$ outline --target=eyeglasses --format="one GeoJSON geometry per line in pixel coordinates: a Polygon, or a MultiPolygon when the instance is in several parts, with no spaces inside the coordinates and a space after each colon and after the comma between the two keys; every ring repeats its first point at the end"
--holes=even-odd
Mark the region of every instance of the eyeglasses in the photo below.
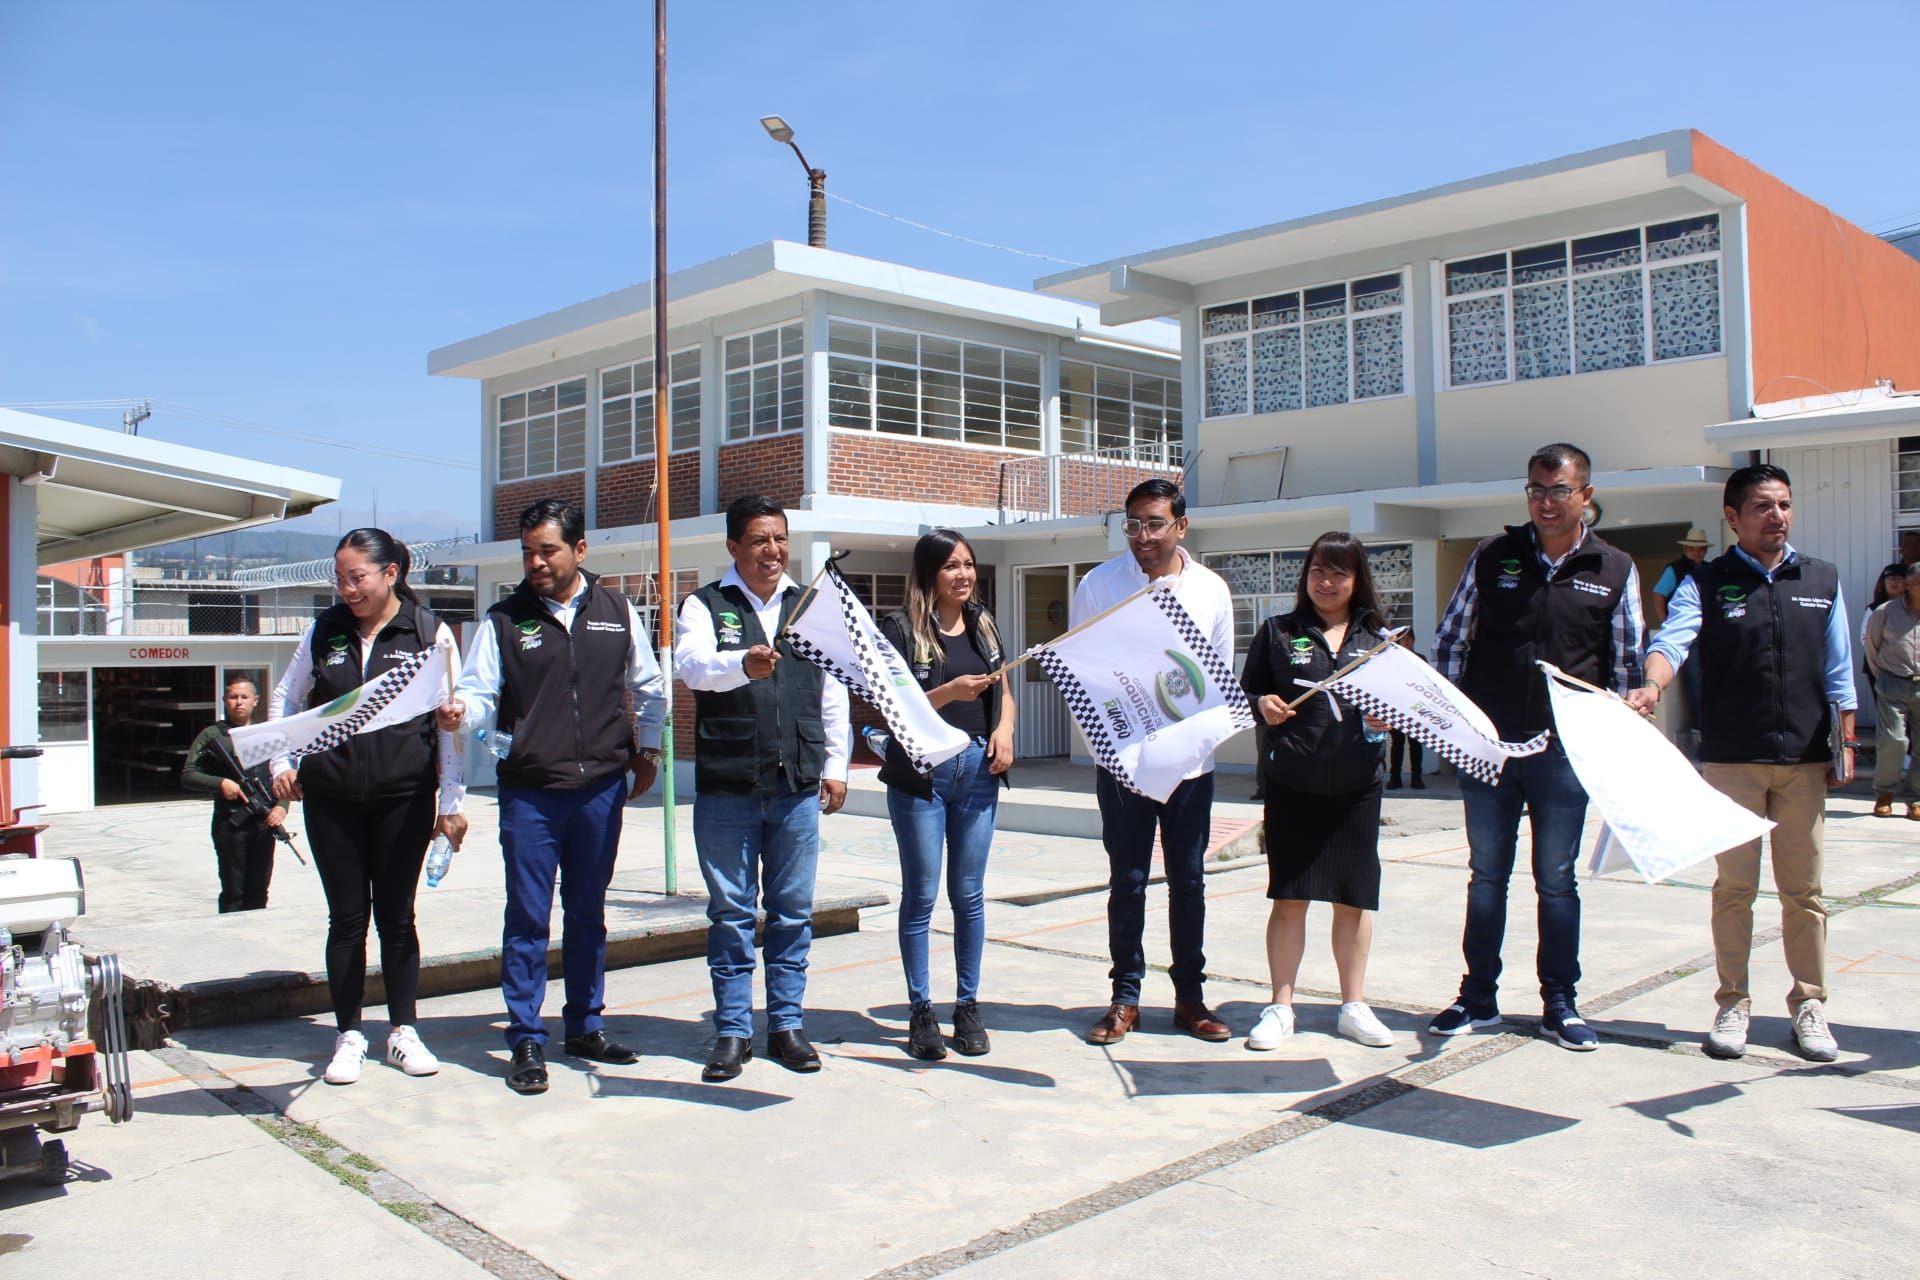
{"type": "Polygon", "coordinates": [[[1541,501],[1550,499],[1556,502],[1566,502],[1579,491],[1576,487],[1562,484],[1549,487],[1529,482],[1524,488],[1523,492],[1530,501],[1541,501]]]}
{"type": "Polygon", "coordinates": [[[1122,527],[1123,533],[1130,538],[1138,537],[1144,534],[1157,537],[1164,533],[1177,522],[1157,517],[1143,520],[1138,518],[1129,517],[1123,520],[1122,527]]]}
{"type": "Polygon", "coordinates": [[[343,591],[349,589],[359,590],[363,588],[366,583],[379,575],[369,571],[362,571],[345,578],[337,577],[333,581],[337,589],[343,591]]]}

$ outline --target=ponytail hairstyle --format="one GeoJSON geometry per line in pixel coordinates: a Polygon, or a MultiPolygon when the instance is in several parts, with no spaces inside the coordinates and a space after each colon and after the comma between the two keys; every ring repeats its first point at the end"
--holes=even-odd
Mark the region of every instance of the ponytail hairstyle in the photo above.
{"type": "MultiPolygon", "coordinates": [[[[1349,624],[1371,632],[1384,631],[1385,621],[1364,544],[1350,533],[1342,531],[1329,531],[1319,536],[1311,546],[1302,564],[1297,589],[1296,608],[1308,614],[1314,612],[1309,590],[1309,571],[1316,561],[1331,568],[1345,571],[1353,576],[1353,590],[1349,606],[1349,624]]],[[[1567,463],[1559,462],[1552,465],[1556,470],[1567,463]]]]}
{"type": "MultiPolygon", "coordinates": [[[[956,547],[964,547],[971,554],[971,545],[955,530],[940,528],[923,535],[916,543],[913,554],[913,570],[907,588],[907,615],[912,649],[911,660],[916,666],[928,664],[940,650],[937,616],[937,585],[939,572],[951,558],[956,547]]],[[[989,650],[998,649],[1000,641],[990,613],[982,609],[976,614],[978,629],[989,650]]]]}
{"type": "Polygon", "coordinates": [[[361,553],[381,571],[390,565],[398,566],[392,591],[403,600],[418,605],[419,599],[408,580],[411,563],[410,551],[406,544],[381,528],[363,527],[350,531],[342,537],[336,547],[336,554],[341,550],[351,548],[361,553]]]}

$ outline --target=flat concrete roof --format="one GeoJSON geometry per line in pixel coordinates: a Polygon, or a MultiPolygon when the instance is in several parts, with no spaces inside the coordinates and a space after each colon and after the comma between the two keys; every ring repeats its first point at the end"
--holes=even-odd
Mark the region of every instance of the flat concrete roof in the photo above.
{"type": "Polygon", "coordinates": [[[340,479],[8,409],[0,409],[0,470],[37,489],[36,555],[41,565],[110,554],[297,517],[339,498],[340,479]]]}
{"type": "Polygon", "coordinates": [[[1899,392],[1879,386],[1855,391],[1821,396],[1798,401],[1756,406],[1754,416],[1708,426],[1704,434],[1709,443],[1728,450],[1824,446],[1889,440],[1920,433],[1920,392],[1899,392]]]}

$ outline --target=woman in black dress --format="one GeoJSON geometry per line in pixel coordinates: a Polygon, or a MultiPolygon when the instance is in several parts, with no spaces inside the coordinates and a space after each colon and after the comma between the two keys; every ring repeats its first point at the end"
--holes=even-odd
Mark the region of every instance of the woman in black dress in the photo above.
{"type": "Polygon", "coordinates": [[[1275,1049],[1294,1032],[1293,993],[1304,947],[1309,902],[1332,903],[1332,947],[1342,988],[1337,1033],[1370,1046],[1387,1047],[1393,1036],[1364,1002],[1365,973],[1380,885],[1378,834],[1382,792],[1381,769],[1386,726],[1347,707],[1335,708],[1330,694],[1318,694],[1291,711],[1286,704],[1303,692],[1296,680],[1323,681],[1382,641],[1382,616],[1363,544],[1346,532],[1328,532],[1310,547],[1292,612],[1268,618],[1252,638],[1242,677],[1244,690],[1268,727],[1263,732],[1264,816],[1272,905],[1266,936],[1273,997],[1247,1038],[1250,1050],[1275,1049]]]}

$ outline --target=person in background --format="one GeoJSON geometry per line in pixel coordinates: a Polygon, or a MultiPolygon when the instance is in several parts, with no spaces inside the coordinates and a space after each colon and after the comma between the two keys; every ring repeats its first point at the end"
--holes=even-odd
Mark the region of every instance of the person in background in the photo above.
{"type": "MultiPolygon", "coordinates": [[[[308,840],[328,905],[327,973],[338,1034],[324,1080],[341,1086],[358,1081],[368,1046],[361,1029],[369,910],[378,931],[390,1026],[386,1060],[412,1076],[432,1075],[440,1064],[422,1042],[416,1027],[420,950],[414,915],[415,895],[430,839],[439,830],[457,848],[465,836],[464,787],[452,735],[435,731],[432,714],[422,714],[403,723],[349,737],[341,745],[301,758],[297,770],[284,758],[273,761],[273,795],[282,802],[303,799],[308,840]]],[[[411,557],[405,544],[379,528],[358,528],[343,536],[335,551],[337,601],[309,627],[270,699],[270,719],[326,705],[436,643],[453,646],[451,632],[422,605],[407,580],[411,557]]]]}
{"type": "MultiPolygon", "coordinates": [[[[1682,553],[1666,566],[1655,585],[1650,603],[1649,625],[1656,629],[1664,623],[1673,597],[1680,584],[1693,576],[1705,559],[1711,544],[1703,528],[1690,527],[1679,543],[1682,553]]],[[[1688,663],[1682,666],[1679,677],[1684,695],[1688,729],[1697,736],[1701,690],[1700,672],[1697,664],[1688,663]]]]}
{"type": "MultiPolygon", "coordinates": [[[[1852,675],[1851,638],[1836,567],[1800,554],[1788,541],[1794,511],[1789,478],[1781,467],[1759,463],[1733,471],[1724,485],[1723,510],[1737,542],[1677,590],[1666,622],[1650,646],[1644,685],[1626,694],[1628,704],[1650,716],[1675,670],[1697,646],[1703,674],[1701,753],[1705,781],[1737,804],[1775,823],[1766,838],[1780,911],[1785,959],[1792,981],[1787,996],[1794,1038],[1805,1058],[1830,1063],[1839,1050],[1826,1018],[1826,909],[1822,893],[1824,816],[1827,789],[1852,780],[1856,691],[1852,675]],[[1832,750],[1832,731],[1838,727],[1841,752],[1832,750]]],[[[1709,1057],[1735,1059],[1746,1053],[1751,1006],[1750,969],[1762,842],[1759,837],[1717,854],[1710,919],[1719,981],[1715,1021],[1702,1047],[1709,1057]]]]}
{"type": "Polygon", "coordinates": [[[608,1036],[604,1024],[606,893],[616,862],[626,802],[652,786],[660,763],[659,736],[665,713],[665,688],[648,636],[631,602],[582,568],[588,552],[584,513],[569,501],[549,498],[531,503],[519,520],[524,579],[508,597],[489,608],[470,646],[454,699],[439,713],[443,728],[490,729],[508,747],[498,766],[500,839],[506,878],[501,983],[507,1014],[507,1087],[522,1095],[542,1094],[549,1086],[542,1005],[548,980],[549,938],[557,878],[562,909],[563,1047],[570,1057],[619,1066],[638,1061],[639,1051],[608,1036]]]}
{"type": "MultiPolygon", "coordinates": [[[[258,693],[251,679],[239,675],[228,679],[223,696],[224,719],[201,731],[190,746],[180,780],[184,789],[213,797],[212,837],[219,881],[218,910],[223,913],[266,908],[274,863],[274,839],[271,829],[285,822],[285,808],[276,805],[263,820],[251,812],[234,771],[238,758],[233,749],[231,729],[248,724],[258,703],[258,693]]],[[[271,786],[272,776],[269,764],[263,762],[244,771],[265,789],[271,786]]]]}
{"type": "MultiPolygon", "coordinates": [[[[1209,756],[1161,803],[1136,793],[1103,768],[1097,771],[1096,792],[1110,874],[1108,904],[1111,1004],[1085,1036],[1091,1044],[1110,1046],[1138,1027],[1140,988],[1147,969],[1144,940],[1147,895],[1157,827],[1167,880],[1174,1027],[1204,1041],[1225,1042],[1232,1032],[1204,1003],[1205,855],[1210,837],[1214,786],[1213,759],[1209,756]]],[[[1184,494],[1172,481],[1154,478],[1138,485],[1128,494],[1122,526],[1129,551],[1096,567],[1082,578],[1070,606],[1069,623],[1077,627],[1156,582],[1164,582],[1218,655],[1233,654],[1233,598],[1225,582],[1180,545],[1188,527],[1184,494]]]]}
{"type": "MultiPolygon", "coordinates": [[[[1427,789],[1423,777],[1423,744],[1397,729],[1391,730],[1389,748],[1389,772],[1385,789],[1401,789],[1403,785],[1402,762],[1404,757],[1408,764],[1412,789],[1419,790],[1427,789]]],[[[1399,637],[1398,643],[1411,651],[1415,648],[1414,633],[1409,625],[1399,637]]]]}
{"type": "Polygon", "coordinates": [[[1866,631],[1874,612],[1890,600],[1903,595],[1905,588],[1906,564],[1895,562],[1885,566],[1876,579],[1866,608],[1862,614],[1858,639],[1862,656],[1862,669],[1867,679],[1870,693],[1877,693],[1876,686],[1877,674],[1867,657],[1865,645],[1866,631]]]}
{"type": "Polygon", "coordinates": [[[751,1058],[757,902],[764,908],[767,1055],[795,1073],[817,1072],[822,1060],[804,1033],[804,1004],[821,818],[843,807],[851,745],[847,687],[793,653],[782,634],[804,592],[787,575],[790,536],[784,508],[768,496],[748,495],[735,499],[726,511],[726,546],[735,563],[723,577],[686,597],[679,612],[678,675],[694,693],[696,741],[694,831],[700,867],[708,889],[707,955],[714,996],[715,1041],[701,1075],[706,1082],[736,1079],[751,1058]]]}
{"type": "Polygon", "coordinates": [[[1364,545],[1348,532],[1323,533],[1310,548],[1292,612],[1268,618],[1252,638],[1242,677],[1243,689],[1266,724],[1259,767],[1267,774],[1264,826],[1272,905],[1265,935],[1273,995],[1246,1039],[1250,1050],[1274,1050],[1295,1031],[1294,988],[1304,949],[1309,902],[1328,902],[1332,908],[1332,948],[1341,987],[1336,1033],[1374,1048],[1392,1045],[1392,1034],[1365,1002],[1364,984],[1381,879],[1378,845],[1382,796],[1381,759],[1386,723],[1335,707],[1331,693],[1308,697],[1296,711],[1286,705],[1301,693],[1296,681],[1324,681],[1381,643],[1383,620],[1364,545]]]}
{"type": "Polygon", "coordinates": [[[1863,646],[1869,671],[1875,676],[1876,717],[1875,816],[1892,817],[1896,788],[1900,791],[1908,819],[1920,821],[1920,771],[1910,752],[1910,739],[1920,714],[1920,562],[1904,566],[1901,593],[1871,612],[1863,632],[1863,646]]]}
{"type": "Polygon", "coordinates": [[[902,862],[902,893],[898,929],[910,1005],[909,1052],[918,1059],[937,1060],[947,1055],[931,996],[928,937],[945,847],[948,901],[953,914],[956,988],[952,1019],[954,1044],[963,1055],[987,1054],[990,1046],[977,1000],[985,936],[984,875],[994,831],[1000,787],[1007,785],[1013,756],[1014,700],[1008,677],[993,674],[1002,664],[1000,633],[992,615],[977,599],[977,567],[971,546],[955,531],[939,528],[921,537],[915,546],[906,607],[885,617],[881,632],[906,659],[915,678],[943,719],[969,736],[969,746],[926,776],[915,770],[898,741],[892,741],[879,776],[887,786],[888,807],[902,862]]]}

